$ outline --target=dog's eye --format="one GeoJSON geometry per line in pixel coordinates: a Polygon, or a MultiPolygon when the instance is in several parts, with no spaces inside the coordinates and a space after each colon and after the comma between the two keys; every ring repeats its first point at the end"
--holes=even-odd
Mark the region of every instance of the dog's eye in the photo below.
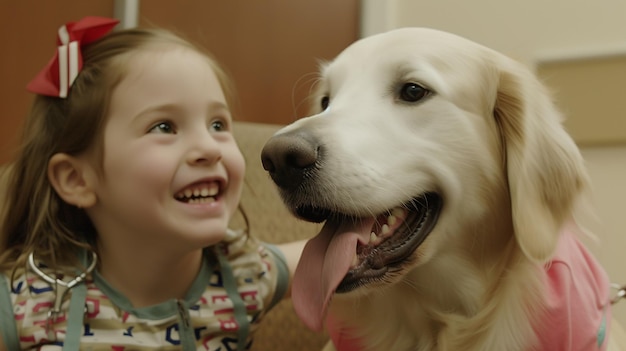
{"type": "Polygon", "coordinates": [[[424,87],[418,84],[414,83],[407,83],[402,86],[400,93],[400,99],[407,102],[416,102],[424,98],[430,94],[430,91],[424,87]]]}
{"type": "Polygon", "coordinates": [[[325,96],[321,98],[320,105],[322,109],[322,110],[326,110],[329,104],[329,97],[327,96],[325,96]]]}

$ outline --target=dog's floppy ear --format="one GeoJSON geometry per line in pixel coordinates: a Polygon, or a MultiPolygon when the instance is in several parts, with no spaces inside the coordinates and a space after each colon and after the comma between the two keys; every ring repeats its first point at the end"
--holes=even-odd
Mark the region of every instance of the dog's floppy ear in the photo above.
{"type": "Polygon", "coordinates": [[[504,61],[500,68],[499,83],[494,111],[494,116],[499,126],[506,159],[506,166],[515,235],[520,247],[526,256],[534,261],[543,262],[549,259],[556,247],[560,228],[572,213],[577,198],[587,183],[587,177],[582,158],[576,145],[561,125],[561,116],[545,88],[534,75],[516,63],[504,61]]]}

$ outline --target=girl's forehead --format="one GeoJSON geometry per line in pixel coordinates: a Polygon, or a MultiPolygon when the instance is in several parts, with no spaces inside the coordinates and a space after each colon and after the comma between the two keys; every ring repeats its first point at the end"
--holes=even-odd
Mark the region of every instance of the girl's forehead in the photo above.
{"type": "Polygon", "coordinates": [[[127,115],[137,115],[149,108],[162,105],[199,106],[207,106],[213,102],[218,102],[228,105],[218,77],[208,57],[198,52],[188,48],[170,45],[139,50],[125,61],[120,81],[114,88],[111,96],[110,109],[110,116],[127,115]]]}
{"type": "Polygon", "coordinates": [[[175,63],[178,61],[188,61],[190,60],[204,63],[207,67],[211,68],[210,60],[207,56],[191,48],[177,44],[171,43],[151,43],[138,48],[129,53],[127,63],[128,65],[132,66],[151,67],[155,63],[159,61],[174,61],[171,63],[175,63]]]}
{"type": "Polygon", "coordinates": [[[213,68],[213,64],[207,56],[193,49],[179,45],[170,44],[154,45],[139,48],[129,55],[122,63],[122,72],[121,81],[125,84],[136,82],[139,80],[154,80],[159,78],[179,80],[187,78],[197,75],[201,77],[215,77],[215,72],[213,68]]]}

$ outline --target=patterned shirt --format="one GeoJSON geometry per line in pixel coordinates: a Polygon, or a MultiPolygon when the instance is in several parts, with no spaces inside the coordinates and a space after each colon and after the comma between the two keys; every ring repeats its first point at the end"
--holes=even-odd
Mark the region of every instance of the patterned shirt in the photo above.
{"type": "Polygon", "coordinates": [[[144,308],[134,308],[128,300],[110,285],[96,271],[86,282],[72,289],[64,300],[61,314],[52,322],[48,317],[56,296],[53,286],[31,272],[17,278],[9,290],[10,278],[0,276],[0,331],[9,350],[36,348],[45,351],[66,349],[97,350],[245,350],[250,348],[251,342],[250,334],[256,329],[259,319],[285,295],[288,281],[288,270],[283,256],[274,246],[260,243],[240,232],[229,231],[224,242],[207,251],[202,268],[184,299],[175,299],[144,308]],[[76,313],[71,310],[74,302],[78,307],[76,313]],[[5,308],[9,301],[12,310],[5,308]],[[71,342],[72,335],[76,335],[75,342],[71,342]],[[83,288],[82,298],[79,287],[83,288]]]}

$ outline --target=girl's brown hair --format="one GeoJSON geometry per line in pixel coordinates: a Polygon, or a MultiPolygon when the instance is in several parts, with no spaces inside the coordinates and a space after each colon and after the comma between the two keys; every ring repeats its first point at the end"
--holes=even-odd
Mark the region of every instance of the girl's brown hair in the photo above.
{"type": "Polygon", "coordinates": [[[83,56],[83,66],[66,99],[37,95],[25,124],[19,153],[9,172],[4,218],[0,225],[0,270],[5,272],[23,267],[29,254],[35,252],[37,257],[54,269],[64,266],[75,266],[78,262],[76,252],[80,249],[93,250],[95,231],[89,219],[83,210],[66,203],[56,194],[47,177],[48,162],[55,153],[78,155],[91,150],[102,160],[103,132],[112,91],[127,73],[125,63],[130,55],[148,47],[170,45],[192,49],[206,56],[218,79],[230,106],[234,106],[234,94],[230,78],[209,54],[182,37],[166,30],[156,29],[131,29],[114,32],[81,49],[83,56]]]}

